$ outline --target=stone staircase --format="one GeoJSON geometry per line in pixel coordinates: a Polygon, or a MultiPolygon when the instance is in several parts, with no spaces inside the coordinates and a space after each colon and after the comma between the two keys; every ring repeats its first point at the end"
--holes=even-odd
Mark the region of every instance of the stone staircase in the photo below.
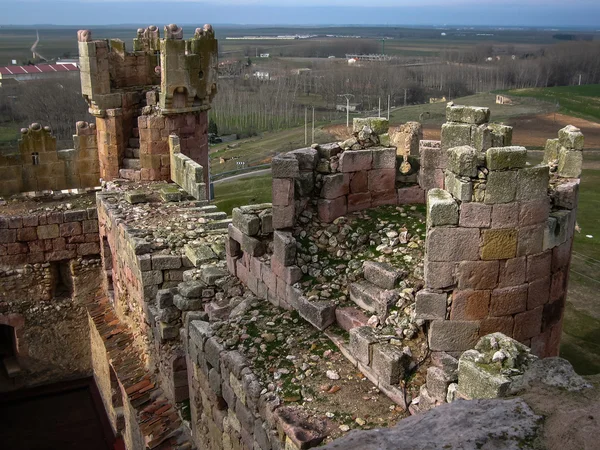
{"type": "Polygon", "coordinates": [[[363,265],[364,275],[365,279],[350,284],[349,289],[350,299],[358,306],[362,309],[378,316],[383,319],[387,316],[389,309],[399,298],[399,293],[394,289],[404,274],[402,270],[394,267],[389,264],[373,261],[365,261],[363,265]]]}
{"type": "Polygon", "coordinates": [[[127,179],[133,181],[139,181],[141,177],[140,149],[139,132],[138,128],[133,128],[133,137],[129,139],[128,146],[125,150],[125,154],[122,163],[122,167],[119,172],[121,178],[127,179]]]}
{"type": "Polygon", "coordinates": [[[226,213],[218,210],[218,208],[214,205],[204,205],[206,206],[201,206],[185,208],[186,215],[188,218],[201,219],[200,222],[203,223],[205,228],[209,230],[220,230],[227,229],[232,220],[228,218],[226,213]]]}

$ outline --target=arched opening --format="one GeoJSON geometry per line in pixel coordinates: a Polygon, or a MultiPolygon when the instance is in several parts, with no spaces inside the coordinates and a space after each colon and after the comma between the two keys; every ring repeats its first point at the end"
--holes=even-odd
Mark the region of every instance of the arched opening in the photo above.
{"type": "Polygon", "coordinates": [[[185,108],[187,105],[188,90],[184,87],[178,87],[174,90],[173,94],[172,107],[175,108],[185,108]]]}

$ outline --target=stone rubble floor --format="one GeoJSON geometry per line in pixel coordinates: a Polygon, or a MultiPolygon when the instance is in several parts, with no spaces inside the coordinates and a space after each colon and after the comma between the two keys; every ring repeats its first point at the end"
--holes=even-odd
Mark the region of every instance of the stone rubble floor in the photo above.
{"type": "Polygon", "coordinates": [[[95,208],[96,204],[96,192],[90,192],[82,194],[72,194],[56,193],[32,197],[28,196],[17,196],[0,201],[0,206],[3,216],[13,216],[31,214],[38,214],[42,212],[52,212],[87,209],[88,208],[95,208]]]}
{"type": "Polygon", "coordinates": [[[211,324],[216,334],[222,338],[227,349],[236,349],[245,355],[264,389],[262,393],[273,392],[277,394],[285,406],[293,408],[297,415],[325,425],[326,443],[343,435],[351,429],[371,429],[391,426],[408,414],[386,397],[349,362],[325,334],[317,330],[298,316],[296,312],[285,311],[263,300],[251,300],[247,299],[237,315],[233,310],[228,322],[219,322],[211,324]]]}
{"type": "Polygon", "coordinates": [[[225,219],[225,214],[218,211],[215,207],[193,200],[184,200],[177,202],[166,202],[161,199],[159,189],[173,184],[144,182],[139,184],[128,182],[122,184],[111,182],[110,190],[105,191],[107,203],[116,204],[119,216],[131,227],[130,233],[137,238],[143,238],[152,245],[153,252],[180,254],[186,244],[196,245],[205,244],[211,246],[218,256],[225,258],[224,242],[227,232],[226,223],[221,228],[211,229],[210,223],[215,223],[209,215],[217,213],[225,219]],[[125,194],[134,191],[138,191],[146,196],[145,201],[132,204],[125,199],[125,194]]]}

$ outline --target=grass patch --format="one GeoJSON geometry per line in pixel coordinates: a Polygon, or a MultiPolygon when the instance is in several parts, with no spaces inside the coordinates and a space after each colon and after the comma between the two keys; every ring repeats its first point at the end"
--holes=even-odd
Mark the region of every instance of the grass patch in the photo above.
{"type": "Polygon", "coordinates": [[[553,105],[560,104],[559,111],[564,114],[570,115],[587,119],[600,120],[600,83],[593,85],[571,86],[563,86],[544,88],[519,89],[507,91],[508,95],[533,98],[547,102],[553,105]]]}
{"type": "Polygon", "coordinates": [[[215,195],[215,199],[213,203],[221,210],[231,215],[232,209],[239,206],[267,202],[271,202],[271,194],[272,176],[269,174],[267,175],[238,179],[227,182],[219,183],[214,185],[215,195]]]}

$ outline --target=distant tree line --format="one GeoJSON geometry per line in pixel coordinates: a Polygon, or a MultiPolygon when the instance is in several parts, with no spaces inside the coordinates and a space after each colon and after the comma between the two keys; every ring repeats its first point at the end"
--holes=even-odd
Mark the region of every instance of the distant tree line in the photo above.
{"type": "Polygon", "coordinates": [[[46,126],[50,126],[58,140],[59,148],[69,148],[73,145],[72,137],[75,132],[75,123],[80,120],[93,121],[93,117],[89,114],[87,105],[81,94],[80,81],[76,78],[67,78],[59,80],[40,80],[24,82],[0,88],[0,126],[7,127],[13,127],[17,130],[36,122],[46,126]]]}

